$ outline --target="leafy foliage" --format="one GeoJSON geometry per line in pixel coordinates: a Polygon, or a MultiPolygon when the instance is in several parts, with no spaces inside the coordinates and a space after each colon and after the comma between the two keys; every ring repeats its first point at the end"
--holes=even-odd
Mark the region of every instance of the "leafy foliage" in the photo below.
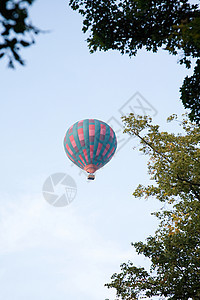
{"type": "MultiPolygon", "coordinates": [[[[147,297],[158,296],[173,300],[200,299],[200,186],[200,127],[184,119],[181,124],[185,134],[173,134],[159,131],[159,126],[153,125],[151,118],[138,116],[137,119],[132,113],[128,117],[124,117],[125,127],[125,132],[136,136],[140,139],[142,147],[140,149],[143,153],[150,156],[150,160],[148,166],[148,170],[152,180],[156,183],[146,187],[139,185],[133,193],[134,197],[156,197],[159,201],[164,202],[170,207],[168,209],[153,213],[160,220],[160,224],[154,236],[148,236],[146,243],[140,242],[134,243],[133,245],[137,253],[141,254],[150,259],[151,265],[150,270],[145,270],[145,268],[134,266],[132,262],[124,263],[121,266],[121,272],[113,274],[111,283],[105,285],[108,287],[116,289],[118,299],[128,300],[139,299],[140,296],[147,297]]],[[[169,117],[168,121],[174,120],[176,116],[169,117]]]]}
{"type": "MultiPolygon", "coordinates": [[[[145,154],[150,155],[150,161],[148,164],[148,168],[151,179],[156,181],[157,185],[144,188],[140,185],[134,193],[134,196],[140,197],[145,195],[147,197],[152,196],[156,196],[157,199],[161,201],[168,201],[172,204],[174,197],[178,196],[184,199],[198,198],[200,202],[200,167],[199,163],[200,155],[200,150],[197,146],[200,140],[200,129],[197,125],[190,123],[186,119],[181,123],[186,134],[184,136],[180,134],[176,136],[174,133],[162,132],[159,131],[159,125],[151,125],[152,119],[148,116],[135,118],[133,113],[129,115],[131,116],[123,118],[126,125],[125,132],[139,137],[142,145],[141,151],[145,154]],[[144,129],[148,129],[148,133],[143,137],[141,134],[144,129]]],[[[174,115],[167,120],[171,121],[177,117],[174,115]]]]}
{"type": "MultiPolygon", "coordinates": [[[[199,125],[200,123],[200,60],[198,59],[194,70],[194,74],[190,77],[186,77],[180,90],[181,92],[181,99],[185,107],[185,108],[189,108],[191,109],[191,113],[189,114],[191,121],[196,121],[199,125]]],[[[200,37],[199,40],[200,42],[200,37]]]]}
{"type": "Polygon", "coordinates": [[[19,52],[22,47],[28,47],[34,43],[34,35],[39,33],[41,31],[32,24],[29,18],[28,9],[31,4],[35,1],[33,0],[4,0],[0,2],[0,31],[1,35],[0,42],[0,58],[7,57],[9,61],[9,67],[14,68],[14,62],[17,62],[24,66],[24,61],[20,56],[19,52]]]}
{"type": "MultiPolygon", "coordinates": [[[[140,49],[144,46],[148,50],[157,51],[159,47],[165,46],[171,53],[176,54],[178,49],[183,48],[186,56],[191,55],[200,55],[195,43],[191,46],[187,44],[190,34],[191,29],[194,25],[193,23],[200,14],[198,10],[198,6],[189,4],[187,0],[177,1],[164,0],[150,1],[139,0],[135,1],[121,1],[111,0],[107,1],[103,0],[92,1],[88,0],[71,0],[70,3],[72,9],[76,10],[84,16],[83,27],[84,33],[90,29],[90,36],[87,40],[91,51],[102,50],[115,49],[119,50],[122,54],[127,53],[131,56],[136,54],[138,49],[140,49]]],[[[198,36],[196,40],[199,43],[198,36]]]]}
{"type": "MultiPolygon", "coordinates": [[[[163,48],[173,55],[179,55],[179,62],[186,65],[189,69],[191,65],[191,58],[200,58],[200,11],[197,5],[188,3],[188,0],[158,0],[154,1],[150,0],[98,0],[94,1],[88,0],[70,0],[70,5],[74,11],[75,9],[84,17],[82,29],[84,33],[89,32],[89,36],[87,40],[90,51],[92,53],[98,50],[106,51],[110,49],[119,51],[123,54],[127,54],[130,56],[136,55],[138,50],[145,47],[147,51],[157,52],[159,48],[163,48]]],[[[200,114],[198,110],[199,94],[195,94],[196,98],[192,99],[188,93],[189,78],[183,86],[181,90],[182,94],[181,98],[185,108],[189,108],[192,110],[190,116],[192,120],[199,122],[200,114]]],[[[190,88],[199,89],[198,83],[200,74],[196,73],[196,78],[190,88]]]]}

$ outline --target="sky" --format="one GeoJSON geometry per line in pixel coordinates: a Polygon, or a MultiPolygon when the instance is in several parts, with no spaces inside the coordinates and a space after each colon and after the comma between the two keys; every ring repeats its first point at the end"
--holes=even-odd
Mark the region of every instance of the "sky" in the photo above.
{"type": "Polygon", "coordinates": [[[136,57],[130,58],[115,51],[101,52],[90,54],[86,42],[86,37],[81,30],[83,18],[69,8],[66,1],[36,0],[30,11],[34,25],[50,32],[37,36],[35,45],[22,51],[23,58],[27,61],[25,67],[17,65],[15,70],[8,69],[5,61],[0,60],[1,114],[1,149],[0,198],[0,298],[6,300],[56,300],[98,300],[115,300],[115,292],[103,286],[109,281],[112,274],[119,271],[121,263],[130,260],[137,266],[149,266],[149,262],[135,253],[130,242],[143,241],[154,232],[158,223],[151,213],[162,206],[154,199],[135,199],[132,194],[138,184],[146,185],[151,183],[147,170],[148,158],[138,151],[139,141],[122,134],[122,126],[121,115],[133,111],[138,114],[148,113],[152,117],[155,124],[159,124],[163,130],[180,131],[178,124],[168,125],[165,119],[174,112],[180,117],[185,111],[179,99],[179,89],[185,76],[192,74],[192,70],[188,70],[178,64],[178,58],[171,56],[162,49],[156,55],[141,49],[136,57]],[[64,153],[63,140],[67,130],[73,123],[86,118],[95,118],[109,123],[117,133],[119,149],[110,163],[99,171],[94,182],[87,182],[86,175],[70,162],[64,153]],[[77,187],[77,193],[74,200],[68,205],[60,208],[50,205],[43,197],[43,184],[50,175],[62,172],[72,177],[77,187]]]}

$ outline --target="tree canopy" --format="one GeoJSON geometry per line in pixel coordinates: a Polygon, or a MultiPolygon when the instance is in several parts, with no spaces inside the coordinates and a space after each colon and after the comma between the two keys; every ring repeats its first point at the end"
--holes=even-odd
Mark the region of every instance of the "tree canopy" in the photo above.
{"type": "Polygon", "coordinates": [[[194,69],[194,74],[190,77],[187,76],[184,80],[183,84],[180,90],[181,92],[181,100],[185,107],[191,109],[190,115],[190,119],[200,124],[200,60],[198,59],[196,63],[196,65],[194,69]]]}
{"type": "Polygon", "coordinates": [[[7,58],[9,67],[14,68],[14,62],[17,62],[24,66],[24,61],[19,53],[22,47],[28,47],[34,43],[34,36],[41,31],[32,24],[30,19],[28,10],[30,5],[35,1],[33,0],[4,0],[0,2],[0,32],[1,36],[0,41],[0,58],[7,58]]]}
{"type": "MultiPolygon", "coordinates": [[[[110,49],[119,51],[123,54],[127,54],[130,56],[136,55],[138,50],[144,47],[149,51],[157,52],[159,48],[163,48],[173,55],[179,55],[179,62],[186,65],[188,69],[191,65],[191,58],[200,58],[200,11],[197,5],[191,4],[186,0],[158,0],[154,1],[150,0],[99,0],[95,1],[87,0],[70,0],[70,5],[73,10],[77,10],[84,18],[82,31],[85,33],[89,31],[89,36],[87,40],[90,51],[92,53],[98,50],[106,51],[110,49]]],[[[188,84],[189,78],[184,83],[181,90],[181,98],[184,106],[191,109],[190,119],[200,123],[200,113],[199,109],[200,95],[198,83],[199,79],[199,74],[194,72],[192,85],[188,84]],[[190,89],[195,86],[196,91],[195,98],[188,97],[191,93],[190,89]]]]}
{"type": "MultiPolygon", "coordinates": [[[[175,133],[161,132],[158,125],[152,125],[152,118],[144,117],[135,117],[132,113],[128,117],[124,117],[125,127],[125,132],[137,136],[140,140],[142,146],[140,149],[145,155],[149,155],[148,171],[155,184],[145,187],[140,184],[136,189],[133,194],[136,198],[141,197],[151,198],[155,197],[160,201],[165,203],[166,208],[152,214],[161,220],[159,226],[154,236],[149,236],[145,242],[137,242],[132,244],[138,254],[142,254],[150,260],[150,270],[135,265],[131,262],[121,264],[121,272],[113,274],[111,283],[105,285],[108,287],[116,289],[118,299],[128,300],[139,299],[140,296],[147,297],[158,296],[173,300],[200,299],[200,186],[200,130],[199,126],[193,123],[189,122],[187,118],[180,123],[185,134],[173,134],[175,133]]],[[[171,116],[168,121],[174,120],[177,116],[171,116]]]]}

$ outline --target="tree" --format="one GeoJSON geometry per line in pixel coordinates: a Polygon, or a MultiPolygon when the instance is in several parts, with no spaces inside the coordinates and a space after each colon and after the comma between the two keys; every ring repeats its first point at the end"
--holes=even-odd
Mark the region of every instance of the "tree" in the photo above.
{"type": "Polygon", "coordinates": [[[14,69],[14,62],[17,62],[24,66],[24,61],[19,53],[22,47],[28,47],[34,43],[34,35],[39,34],[40,30],[34,26],[32,24],[29,17],[28,9],[31,4],[35,1],[33,0],[4,0],[0,2],[0,31],[1,35],[0,44],[0,58],[7,57],[9,61],[8,66],[14,69]]]}
{"type": "MultiPolygon", "coordinates": [[[[152,118],[144,117],[135,117],[132,113],[127,117],[123,117],[125,124],[125,132],[137,136],[140,140],[142,146],[140,149],[143,153],[150,156],[150,160],[148,164],[148,171],[155,184],[145,187],[140,184],[132,194],[136,197],[156,198],[167,205],[167,209],[152,213],[160,220],[160,224],[154,236],[149,236],[146,242],[139,242],[132,244],[136,250],[137,253],[149,258],[151,266],[149,270],[142,267],[137,267],[131,262],[123,263],[119,274],[115,273],[111,278],[112,282],[105,285],[109,288],[115,288],[117,293],[118,299],[128,300],[139,299],[140,296],[147,297],[158,296],[173,300],[200,299],[200,186],[200,130],[199,126],[184,119],[181,123],[184,133],[176,135],[172,133],[160,132],[158,125],[152,125],[152,118]],[[142,133],[147,130],[146,134],[142,133]]],[[[175,115],[168,119],[168,121],[173,121],[176,117],[175,115]]]]}
{"type": "Polygon", "coordinates": [[[183,105],[184,103],[185,108],[190,108],[191,110],[190,114],[189,115],[191,120],[200,123],[200,60],[198,59],[196,63],[196,67],[194,69],[194,74],[190,77],[186,77],[180,90],[181,92],[181,98],[183,105]]]}
{"type": "MultiPolygon", "coordinates": [[[[157,52],[159,48],[163,48],[173,55],[180,55],[180,63],[185,64],[188,69],[191,65],[191,58],[200,58],[200,11],[197,5],[189,4],[187,0],[158,0],[154,1],[150,0],[99,0],[95,1],[87,0],[70,0],[70,5],[73,10],[77,10],[84,18],[82,31],[85,33],[89,30],[90,34],[87,39],[88,45],[91,53],[100,50],[106,51],[110,49],[119,51],[123,54],[127,54],[130,56],[136,55],[138,50],[145,47],[147,51],[157,52]]],[[[191,119],[200,122],[200,113],[198,105],[200,101],[200,96],[198,83],[199,77],[193,81],[193,87],[198,90],[194,99],[188,98],[188,90],[184,84],[181,90],[182,95],[181,98],[184,106],[191,109],[191,119]]]]}

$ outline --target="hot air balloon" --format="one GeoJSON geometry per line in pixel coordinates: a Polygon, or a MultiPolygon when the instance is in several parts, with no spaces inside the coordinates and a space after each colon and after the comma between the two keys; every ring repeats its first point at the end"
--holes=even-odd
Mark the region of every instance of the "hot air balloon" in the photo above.
{"type": "Polygon", "coordinates": [[[95,176],[94,173],[99,169],[109,162],[113,156],[117,147],[117,141],[115,133],[109,125],[102,121],[95,119],[86,119],[77,122],[68,129],[64,139],[64,147],[67,155],[70,160],[80,168],[84,170],[89,173],[88,178],[90,180],[94,180],[95,176]]]}

